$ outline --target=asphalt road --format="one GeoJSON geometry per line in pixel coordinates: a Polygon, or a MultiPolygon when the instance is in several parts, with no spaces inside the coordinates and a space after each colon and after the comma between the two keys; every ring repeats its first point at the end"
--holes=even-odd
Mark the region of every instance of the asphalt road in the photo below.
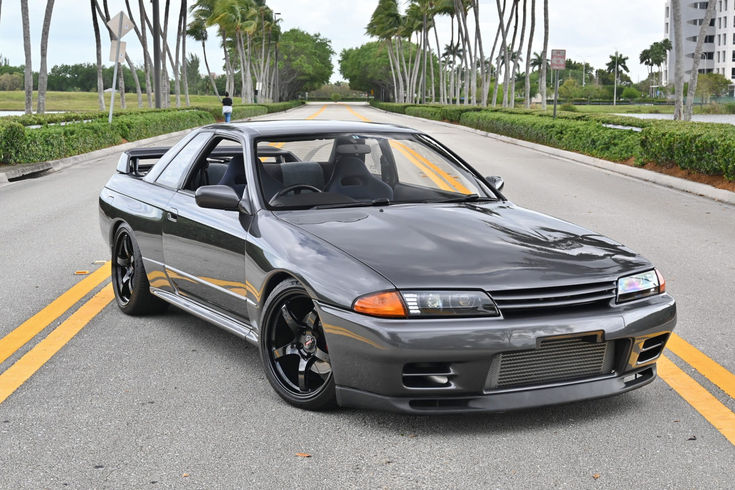
{"type": "MultiPolygon", "coordinates": [[[[645,388],[614,398],[505,414],[450,417],[421,417],[357,410],[311,413],[288,407],[270,390],[255,347],[174,308],[161,317],[129,318],[112,303],[105,308],[0,405],[0,488],[195,487],[199,488],[294,487],[524,487],[603,487],[732,488],[735,474],[735,446],[661,378],[645,388]]],[[[505,177],[505,194],[517,204],[559,217],[608,235],[645,255],[662,270],[679,307],[678,334],[731,373],[735,372],[734,321],[735,207],[643,182],[432,122],[381,112],[363,105],[328,104],[316,118],[355,120],[359,117],[417,127],[436,137],[487,174],[505,177]]],[[[95,269],[110,256],[98,227],[97,195],[114,170],[117,156],[108,156],[37,178],[15,182],[0,188],[0,339],[83,279],[74,271],[95,269]]],[[[666,355],[730,411],[735,410],[735,401],[675,354],[666,355]]],[[[0,365],[3,374],[89,297],[91,293],[0,365]]],[[[312,104],[270,118],[303,118],[316,113],[325,104],[312,104]]]]}

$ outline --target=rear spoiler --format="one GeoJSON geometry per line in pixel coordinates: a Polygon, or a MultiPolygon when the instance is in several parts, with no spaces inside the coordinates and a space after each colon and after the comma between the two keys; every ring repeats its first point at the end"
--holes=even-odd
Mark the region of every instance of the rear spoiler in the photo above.
{"type": "Polygon", "coordinates": [[[144,176],[150,169],[169,149],[169,147],[152,147],[129,150],[122,153],[119,159],[116,169],[118,173],[127,174],[138,177],[144,176]]]}

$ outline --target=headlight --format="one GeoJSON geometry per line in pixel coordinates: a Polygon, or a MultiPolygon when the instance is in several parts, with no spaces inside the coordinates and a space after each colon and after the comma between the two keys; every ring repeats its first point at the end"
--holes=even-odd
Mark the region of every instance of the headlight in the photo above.
{"type": "Polygon", "coordinates": [[[390,318],[423,317],[499,317],[498,309],[490,297],[482,291],[423,291],[413,290],[411,291],[392,291],[369,294],[358,298],[353,305],[354,311],[374,316],[390,318]]]}
{"type": "Polygon", "coordinates": [[[620,278],[617,283],[617,302],[620,303],[642,298],[658,294],[665,292],[665,281],[662,275],[656,270],[651,270],[646,272],[632,275],[620,278]]]}
{"type": "Polygon", "coordinates": [[[417,316],[428,317],[440,317],[455,316],[468,317],[499,316],[496,306],[492,300],[486,293],[479,291],[402,291],[401,293],[408,309],[408,316],[413,317],[417,316]]]}

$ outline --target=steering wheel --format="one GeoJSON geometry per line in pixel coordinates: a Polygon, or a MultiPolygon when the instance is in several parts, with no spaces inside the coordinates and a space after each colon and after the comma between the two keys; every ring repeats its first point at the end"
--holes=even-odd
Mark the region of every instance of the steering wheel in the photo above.
{"type": "Polygon", "coordinates": [[[286,187],[277,192],[274,196],[270,199],[269,204],[271,204],[280,197],[281,197],[291,192],[293,192],[299,195],[301,190],[307,190],[318,193],[322,193],[322,190],[314,186],[306,184],[295,184],[286,187]]]}

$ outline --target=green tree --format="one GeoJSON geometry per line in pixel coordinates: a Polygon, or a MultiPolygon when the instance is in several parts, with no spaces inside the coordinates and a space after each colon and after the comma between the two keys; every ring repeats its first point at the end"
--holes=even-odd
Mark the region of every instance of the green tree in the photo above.
{"type": "Polygon", "coordinates": [[[280,88],[280,100],[295,99],[298,93],[317,89],[327,82],[331,76],[333,68],[331,57],[334,53],[330,41],[319,34],[310,34],[298,29],[292,29],[282,34],[279,41],[279,66],[280,88]]]}
{"type": "Polygon", "coordinates": [[[572,78],[567,78],[559,88],[559,96],[563,99],[567,101],[571,101],[572,99],[581,97],[582,93],[581,88],[579,84],[576,80],[572,78]]]}
{"type": "Polygon", "coordinates": [[[376,98],[386,99],[388,94],[394,89],[391,80],[391,72],[388,51],[385,46],[378,42],[369,42],[359,47],[346,49],[341,52],[339,63],[342,76],[349,81],[350,89],[376,93],[376,98]]]}
{"type": "Polygon", "coordinates": [[[696,91],[696,95],[702,98],[703,102],[708,103],[710,102],[712,97],[716,97],[721,96],[727,93],[729,88],[730,82],[726,77],[721,74],[716,73],[698,74],[696,91]]]}
{"type": "Polygon", "coordinates": [[[625,87],[623,91],[622,90],[621,98],[629,100],[634,100],[640,98],[641,94],[641,92],[635,88],[628,86],[630,87],[625,87]]]}

